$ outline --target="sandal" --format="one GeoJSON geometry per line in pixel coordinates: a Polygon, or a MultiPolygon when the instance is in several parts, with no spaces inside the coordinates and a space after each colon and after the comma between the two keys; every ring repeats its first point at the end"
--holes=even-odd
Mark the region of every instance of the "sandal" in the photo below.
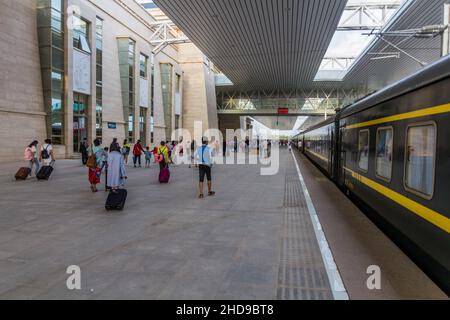
{"type": "Polygon", "coordinates": [[[204,198],[204,194],[200,194],[199,197],[199,199],[203,199],[204,198]]]}
{"type": "Polygon", "coordinates": [[[216,194],[213,190],[212,192],[210,192],[209,191],[208,196],[214,196],[216,194]]]}

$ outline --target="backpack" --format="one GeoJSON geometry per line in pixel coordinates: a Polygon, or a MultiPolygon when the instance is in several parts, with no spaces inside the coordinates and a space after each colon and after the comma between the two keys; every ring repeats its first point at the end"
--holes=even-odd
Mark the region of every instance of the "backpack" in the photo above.
{"type": "Polygon", "coordinates": [[[27,161],[33,160],[34,159],[34,155],[32,149],[28,147],[25,150],[24,155],[24,159],[27,161]]]}
{"type": "Polygon", "coordinates": [[[93,155],[89,156],[87,163],[87,167],[93,169],[97,167],[97,158],[95,154],[91,154],[93,155]]]}
{"type": "Polygon", "coordinates": [[[50,153],[49,155],[48,149],[49,145],[47,145],[47,147],[42,150],[41,154],[41,158],[45,160],[46,160],[50,158],[50,153]]]}

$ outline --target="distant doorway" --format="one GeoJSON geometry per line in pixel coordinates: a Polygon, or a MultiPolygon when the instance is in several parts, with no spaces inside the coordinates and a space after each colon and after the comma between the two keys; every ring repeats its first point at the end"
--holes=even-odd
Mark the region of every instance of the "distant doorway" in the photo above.
{"type": "Polygon", "coordinates": [[[88,97],[82,94],[74,93],[73,116],[73,149],[75,153],[80,153],[80,145],[83,140],[88,138],[87,115],[87,105],[88,97]]]}

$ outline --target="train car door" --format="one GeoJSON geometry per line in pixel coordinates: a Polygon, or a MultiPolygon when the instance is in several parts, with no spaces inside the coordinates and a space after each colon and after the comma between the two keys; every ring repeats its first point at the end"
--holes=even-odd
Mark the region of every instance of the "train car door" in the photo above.
{"type": "Polygon", "coordinates": [[[345,185],[346,176],[345,166],[346,168],[346,152],[344,144],[344,136],[346,131],[345,127],[340,127],[339,132],[338,142],[339,146],[339,163],[338,165],[339,169],[337,175],[338,175],[337,179],[338,183],[341,187],[345,185]]]}
{"type": "Polygon", "coordinates": [[[328,136],[329,150],[329,154],[328,171],[330,175],[331,178],[334,178],[334,128],[331,126],[329,126],[328,131],[328,136]]]}

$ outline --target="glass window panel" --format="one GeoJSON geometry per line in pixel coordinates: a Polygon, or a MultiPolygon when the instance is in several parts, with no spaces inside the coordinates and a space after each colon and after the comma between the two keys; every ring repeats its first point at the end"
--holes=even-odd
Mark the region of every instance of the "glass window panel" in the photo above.
{"type": "Polygon", "coordinates": [[[380,177],[390,180],[392,175],[393,151],[393,128],[387,128],[378,130],[377,135],[376,160],[376,174],[380,177]]]}
{"type": "Polygon", "coordinates": [[[369,165],[369,130],[359,131],[358,156],[358,165],[360,169],[364,171],[368,171],[369,165]]]}
{"type": "Polygon", "coordinates": [[[63,136],[60,136],[52,135],[52,144],[55,145],[63,145],[63,136]]]}
{"type": "Polygon", "coordinates": [[[53,31],[52,34],[52,45],[55,47],[62,49],[64,49],[63,47],[64,45],[62,33],[53,31]]]}
{"type": "Polygon", "coordinates": [[[421,193],[427,196],[432,196],[434,191],[434,176],[436,153],[436,127],[433,125],[423,125],[408,128],[407,139],[407,144],[406,183],[407,187],[413,190],[421,193]]]}
{"type": "Polygon", "coordinates": [[[132,92],[134,91],[134,80],[135,79],[131,78],[129,80],[129,91],[132,92]]]}
{"type": "Polygon", "coordinates": [[[51,4],[52,8],[53,8],[59,11],[60,12],[64,11],[62,10],[63,6],[62,4],[62,0],[51,0],[51,4]]]}
{"type": "Polygon", "coordinates": [[[52,112],[60,112],[62,111],[62,107],[63,101],[60,93],[52,93],[52,112]]]}
{"type": "Polygon", "coordinates": [[[130,93],[129,96],[129,105],[132,106],[134,105],[134,101],[135,101],[134,97],[134,93],[130,93]]]}
{"type": "Polygon", "coordinates": [[[62,17],[61,13],[53,9],[51,11],[51,23],[52,29],[56,31],[61,32],[63,31],[62,17]]]}
{"type": "Polygon", "coordinates": [[[64,70],[64,52],[58,49],[54,48],[52,50],[52,67],[60,70],[64,70]]]}
{"type": "Polygon", "coordinates": [[[135,50],[135,43],[134,41],[130,39],[129,42],[129,46],[128,50],[130,53],[131,54],[135,55],[134,54],[135,50]]]}
{"type": "Polygon", "coordinates": [[[80,18],[76,16],[72,16],[73,26],[73,35],[74,47],[81,50],[91,53],[90,44],[89,46],[88,27],[88,23],[80,18]]]}
{"type": "Polygon", "coordinates": [[[103,51],[98,49],[96,51],[96,64],[101,66],[103,63],[103,51]]]}
{"type": "Polygon", "coordinates": [[[102,67],[100,66],[96,66],[96,79],[97,85],[102,85],[102,67]]]}
{"type": "Polygon", "coordinates": [[[79,34],[76,34],[74,30],[73,45],[73,47],[81,50],[81,43],[79,34]]]}
{"type": "Polygon", "coordinates": [[[80,36],[80,40],[81,50],[82,50],[88,53],[91,53],[91,49],[90,48],[89,43],[86,36],[82,34],[80,36]]]}
{"type": "Polygon", "coordinates": [[[134,69],[134,63],[129,63],[129,75],[130,77],[134,77],[134,72],[135,74],[134,69]]]}
{"type": "Polygon", "coordinates": [[[100,86],[97,86],[96,89],[96,97],[97,101],[102,101],[102,89],[104,89],[100,86]]]}
{"type": "Polygon", "coordinates": [[[96,20],[96,31],[97,37],[102,38],[103,34],[103,20],[97,17],[96,20]]]}
{"type": "Polygon", "coordinates": [[[52,71],[52,90],[54,91],[63,92],[63,76],[61,72],[56,71],[52,71]]]}
{"type": "Polygon", "coordinates": [[[134,123],[134,118],[131,114],[129,117],[128,125],[129,137],[130,141],[134,140],[133,139],[134,123]]]}
{"type": "Polygon", "coordinates": [[[147,73],[148,57],[142,54],[140,56],[140,75],[141,77],[146,79],[147,77],[147,73]]]}
{"type": "Polygon", "coordinates": [[[51,117],[51,121],[52,135],[61,136],[63,135],[63,114],[61,113],[52,113],[51,117]]]}

